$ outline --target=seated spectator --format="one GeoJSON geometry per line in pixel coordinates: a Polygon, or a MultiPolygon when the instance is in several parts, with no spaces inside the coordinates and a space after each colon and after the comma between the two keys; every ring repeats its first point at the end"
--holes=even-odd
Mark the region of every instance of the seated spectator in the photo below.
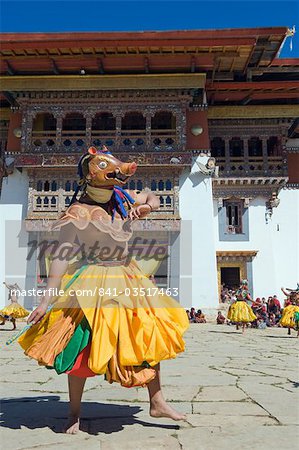
{"type": "Polygon", "coordinates": [[[190,322],[190,310],[186,310],[186,313],[189,320],[190,322]]]}
{"type": "Polygon", "coordinates": [[[266,321],[264,321],[261,319],[257,319],[257,328],[260,329],[265,329],[267,326],[265,322],[266,321]]]}
{"type": "Polygon", "coordinates": [[[268,315],[273,314],[278,317],[280,314],[280,307],[278,307],[277,303],[273,297],[269,297],[268,302],[268,315]]]}
{"type": "Polygon", "coordinates": [[[275,306],[276,304],[279,309],[280,310],[281,310],[281,306],[280,302],[277,297],[276,295],[273,296],[273,300],[275,304],[275,306]]]}
{"type": "Polygon", "coordinates": [[[195,323],[196,321],[196,317],[195,308],[192,307],[190,311],[190,319],[189,319],[191,323],[195,323]]]}
{"type": "Polygon", "coordinates": [[[267,309],[265,305],[260,298],[257,298],[252,304],[252,309],[256,316],[261,318],[264,320],[266,319],[267,313],[267,309]]]}
{"type": "Polygon", "coordinates": [[[217,324],[224,324],[226,319],[225,318],[221,312],[222,311],[218,311],[217,317],[216,320],[217,324]]]}
{"type": "Polygon", "coordinates": [[[200,309],[199,309],[195,315],[195,319],[196,323],[206,323],[205,315],[204,315],[200,309]]]}
{"type": "Polygon", "coordinates": [[[269,325],[270,327],[275,326],[277,325],[277,321],[278,322],[274,313],[270,313],[269,316],[269,325]]]}

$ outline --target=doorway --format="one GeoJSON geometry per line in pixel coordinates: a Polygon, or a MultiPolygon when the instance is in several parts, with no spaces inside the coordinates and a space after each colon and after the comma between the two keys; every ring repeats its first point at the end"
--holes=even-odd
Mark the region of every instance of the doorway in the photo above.
{"type": "Polygon", "coordinates": [[[229,289],[236,289],[239,287],[240,283],[240,267],[221,267],[221,285],[223,285],[229,289]]]}

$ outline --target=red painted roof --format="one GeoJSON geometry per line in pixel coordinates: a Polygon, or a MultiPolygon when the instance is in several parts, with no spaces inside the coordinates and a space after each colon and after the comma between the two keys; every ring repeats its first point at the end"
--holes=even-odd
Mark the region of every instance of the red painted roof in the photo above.
{"type": "Polygon", "coordinates": [[[299,58],[277,58],[272,61],[271,66],[299,66],[299,58]]]}
{"type": "Polygon", "coordinates": [[[129,32],[81,32],[43,33],[0,33],[2,43],[30,42],[69,41],[75,42],[79,41],[100,40],[115,41],[116,39],[123,40],[128,40],[139,41],[167,39],[180,40],[198,39],[202,40],[211,39],[216,39],[252,37],[278,35],[285,36],[289,27],[265,27],[261,28],[244,28],[222,29],[196,30],[147,31],[129,32]]]}

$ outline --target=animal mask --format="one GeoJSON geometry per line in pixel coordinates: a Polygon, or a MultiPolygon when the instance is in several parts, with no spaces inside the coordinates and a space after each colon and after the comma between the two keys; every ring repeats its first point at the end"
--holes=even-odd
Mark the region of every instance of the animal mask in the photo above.
{"type": "Polygon", "coordinates": [[[79,163],[81,170],[80,176],[87,181],[88,184],[94,187],[102,188],[106,188],[125,185],[128,179],[136,172],[137,166],[136,162],[129,163],[125,163],[119,160],[108,151],[106,147],[103,147],[102,151],[98,151],[95,147],[90,147],[87,154],[82,157],[79,163]]]}

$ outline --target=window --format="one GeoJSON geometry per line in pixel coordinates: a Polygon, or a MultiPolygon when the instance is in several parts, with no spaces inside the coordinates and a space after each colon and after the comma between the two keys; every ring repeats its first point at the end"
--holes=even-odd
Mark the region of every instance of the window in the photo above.
{"type": "Polygon", "coordinates": [[[38,113],[35,117],[33,121],[33,125],[32,128],[33,132],[38,131],[56,131],[56,118],[50,113],[38,113]]]}
{"type": "Polygon", "coordinates": [[[244,154],[244,148],[243,141],[239,138],[237,137],[230,139],[229,144],[230,156],[233,157],[242,157],[244,154]]]}
{"type": "Polygon", "coordinates": [[[65,207],[68,207],[70,205],[71,199],[68,195],[65,199],[65,207]]]}
{"type": "Polygon", "coordinates": [[[263,153],[262,148],[262,141],[257,137],[253,137],[249,139],[248,144],[248,152],[249,156],[262,156],[263,153]]]}
{"type": "Polygon", "coordinates": [[[145,130],[146,126],[146,120],[144,116],[140,113],[136,112],[131,112],[126,114],[122,120],[122,130],[145,130]]]}
{"type": "Polygon", "coordinates": [[[243,206],[242,202],[237,200],[235,201],[230,201],[230,200],[225,202],[226,216],[226,233],[229,234],[241,234],[242,232],[242,222],[243,206]]]}
{"type": "Polygon", "coordinates": [[[38,179],[37,186],[37,191],[42,191],[43,189],[43,181],[39,180],[38,179]]]}
{"type": "Polygon", "coordinates": [[[216,137],[211,140],[211,156],[214,157],[225,157],[225,142],[222,138],[218,137],[216,137]]]}
{"type": "Polygon", "coordinates": [[[71,191],[71,183],[68,179],[65,184],[65,191],[67,191],[67,192],[71,191]]]}
{"type": "Polygon", "coordinates": [[[164,189],[164,181],[162,180],[161,179],[158,183],[158,189],[159,191],[163,191],[164,189]]]}
{"type": "Polygon", "coordinates": [[[85,131],[86,127],[86,120],[82,114],[78,113],[70,113],[66,115],[67,116],[63,119],[63,123],[62,128],[65,131],[69,131],[76,130],[76,131],[80,130],[85,131]]]}
{"type": "Polygon", "coordinates": [[[135,190],[136,189],[136,185],[134,180],[131,180],[129,183],[129,189],[131,190],[135,190]]]}
{"type": "Polygon", "coordinates": [[[56,191],[57,189],[57,183],[54,179],[51,183],[51,191],[56,191]]]}
{"type": "Polygon", "coordinates": [[[151,183],[151,189],[152,191],[156,191],[157,189],[157,184],[155,180],[152,180],[151,183]]]}
{"type": "Polygon", "coordinates": [[[102,112],[104,113],[99,113],[95,115],[95,116],[92,120],[92,130],[96,131],[105,130],[115,130],[116,126],[116,120],[114,116],[110,113],[102,112]]]}
{"type": "Polygon", "coordinates": [[[151,124],[152,131],[153,130],[161,130],[159,129],[166,130],[175,130],[176,124],[176,119],[174,115],[169,111],[161,111],[156,113],[152,119],[151,124]]]}
{"type": "Polygon", "coordinates": [[[171,190],[172,188],[172,184],[170,180],[168,179],[167,178],[166,183],[165,187],[166,185],[166,190],[171,190]]]}
{"type": "Polygon", "coordinates": [[[271,136],[267,141],[267,152],[268,156],[280,156],[281,154],[281,147],[279,139],[277,136],[271,136]]]}
{"type": "Polygon", "coordinates": [[[56,131],[56,118],[54,118],[53,114],[48,114],[48,113],[44,115],[44,121],[43,119],[44,126],[44,130],[51,131],[56,131]]]}
{"type": "Polygon", "coordinates": [[[51,207],[54,208],[56,207],[56,202],[57,204],[56,197],[52,196],[51,201],[51,207]]]}

